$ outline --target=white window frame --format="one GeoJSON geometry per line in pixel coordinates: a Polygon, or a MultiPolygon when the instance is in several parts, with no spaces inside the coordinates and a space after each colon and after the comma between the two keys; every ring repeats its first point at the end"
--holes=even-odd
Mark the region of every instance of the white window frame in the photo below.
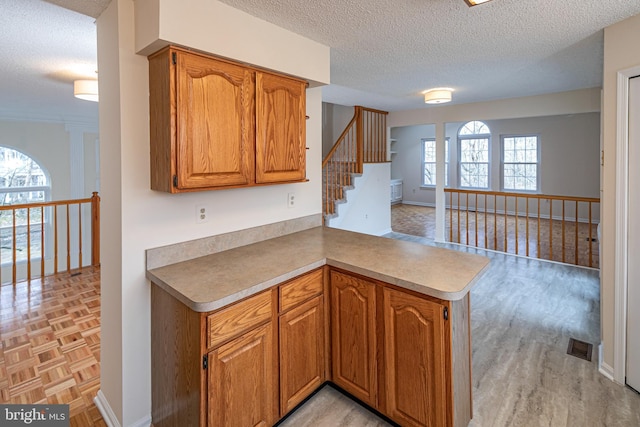
{"type": "MultiPolygon", "coordinates": [[[[42,192],[45,199],[37,203],[43,203],[51,200],[51,180],[48,172],[36,159],[21,151],[12,147],[6,146],[0,146],[0,147],[11,151],[11,158],[15,158],[18,153],[23,155],[33,160],[38,166],[42,172],[44,177],[44,185],[36,186],[31,186],[25,181],[25,186],[7,187],[0,188],[0,200],[3,200],[5,194],[18,193],[29,193],[42,192]]],[[[48,207],[43,209],[43,233],[49,234],[52,226],[50,212],[52,208],[48,207]]],[[[52,245],[51,239],[45,239],[45,247],[40,248],[40,257],[35,257],[31,258],[31,262],[40,260],[43,255],[48,260],[52,245]]],[[[4,268],[12,262],[3,263],[0,258],[0,264],[4,268]]],[[[23,260],[18,260],[16,264],[23,264],[29,261],[25,259],[23,260]]],[[[7,154],[3,149],[1,152],[7,154]]],[[[35,225],[40,223],[31,223],[35,225]]]]}
{"type": "Polygon", "coordinates": [[[501,150],[501,166],[500,170],[501,190],[507,192],[529,193],[536,194],[540,193],[541,189],[541,176],[540,171],[541,153],[540,134],[515,134],[513,135],[500,135],[501,144],[500,148],[501,150]],[[506,188],[505,183],[505,166],[508,164],[535,165],[536,169],[536,188],[532,190],[530,189],[524,189],[506,188]],[[536,138],[536,162],[505,162],[505,139],[526,138],[530,138],[532,137],[536,138]]]}
{"type": "Polygon", "coordinates": [[[470,121],[463,124],[458,132],[458,171],[457,175],[458,181],[458,188],[471,189],[478,189],[487,190],[491,188],[491,135],[489,126],[485,123],[481,121],[473,120],[475,121],[470,121]],[[487,162],[467,162],[463,161],[463,154],[462,149],[463,141],[467,141],[470,140],[486,140],[487,146],[487,162]],[[463,185],[462,172],[463,166],[467,164],[486,165],[487,173],[487,186],[473,186],[463,185]],[[489,132],[484,133],[466,134],[459,133],[469,124],[474,122],[482,124],[489,132]]]}
{"type": "MultiPolygon", "coordinates": [[[[434,157],[435,155],[435,150],[436,138],[421,138],[421,187],[426,188],[435,188],[436,184],[436,179],[437,163],[435,160],[432,162],[425,162],[425,154],[426,144],[433,142],[434,144],[434,157]],[[424,181],[426,177],[424,172],[427,164],[434,164],[433,184],[429,184],[424,181]]],[[[450,138],[446,136],[445,141],[445,187],[449,188],[449,158],[450,152],[449,150],[450,138]]]]}

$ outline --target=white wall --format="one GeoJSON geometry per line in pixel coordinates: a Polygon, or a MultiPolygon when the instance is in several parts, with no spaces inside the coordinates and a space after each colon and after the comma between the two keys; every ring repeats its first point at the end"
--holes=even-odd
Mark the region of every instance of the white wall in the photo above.
{"type": "Polygon", "coordinates": [[[390,112],[387,118],[387,126],[392,127],[453,122],[464,122],[472,120],[498,120],[502,119],[575,114],[600,111],[600,88],[592,88],[552,94],[492,101],[477,103],[430,106],[421,109],[390,112]]]}
{"type": "MultiPolygon", "coordinates": [[[[71,159],[72,155],[71,136],[68,130],[69,125],[62,122],[32,121],[0,118],[0,146],[10,147],[28,155],[38,162],[48,173],[52,183],[51,200],[65,200],[76,196],[71,194],[71,159]]],[[[90,182],[90,177],[95,176],[96,164],[96,151],[94,146],[85,145],[81,151],[86,160],[83,164],[84,175],[81,179],[82,192],[79,198],[90,197],[92,192],[96,191],[95,182],[90,182]]],[[[97,139],[97,117],[95,123],[81,123],[73,124],[74,129],[80,129],[80,137],[87,141],[97,139]]]]}
{"type": "Polygon", "coordinates": [[[303,77],[309,81],[311,87],[321,86],[330,83],[330,52],[328,47],[234,8],[216,0],[135,0],[135,51],[143,55],[148,55],[171,43],[189,47],[276,71],[282,71],[295,76],[303,77]]]}
{"type": "MultiPolygon", "coordinates": [[[[150,284],[145,278],[145,250],[151,248],[300,217],[321,213],[321,88],[307,90],[307,174],[309,182],[293,184],[172,195],[150,190],[149,173],[149,145],[148,64],[145,56],[136,55],[133,0],[114,0],[98,20],[98,56],[100,77],[100,161],[102,196],[103,237],[102,242],[102,304],[101,387],[99,398],[112,409],[117,422],[123,426],[148,425],[150,413],[150,284]],[[195,224],[195,205],[211,205],[211,217],[207,223],[195,224]],[[296,192],[295,208],[287,208],[287,192],[296,192]]],[[[269,56],[270,69],[306,77],[305,67],[328,69],[328,54],[312,61],[298,56],[292,58],[281,29],[266,23],[260,26],[266,40],[272,32],[283,37],[283,45],[262,46],[242,37],[254,22],[252,17],[221,7],[217,18],[230,24],[229,34],[223,42],[226,56],[233,57],[234,48],[243,54],[255,50],[256,56],[269,56]]],[[[205,11],[219,2],[207,0],[190,0],[188,5],[179,0],[164,0],[160,6],[160,13],[177,13],[176,19],[163,22],[173,31],[180,31],[184,41],[203,44],[193,47],[200,48],[216,38],[213,23],[200,24],[205,11]]],[[[292,35],[292,46],[305,45],[299,36],[292,35]]],[[[149,5],[147,0],[136,0],[135,5],[149,5]]]]}
{"type": "Polygon", "coordinates": [[[323,149],[323,159],[327,155],[353,117],[354,113],[354,107],[344,106],[336,104],[326,103],[322,103],[323,111],[323,123],[322,127],[323,149]]]}
{"type": "MultiPolygon", "coordinates": [[[[501,136],[508,135],[534,134],[539,136],[541,155],[540,171],[541,181],[540,194],[587,197],[599,197],[600,113],[582,113],[557,116],[539,117],[499,120],[484,120],[491,130],[491,140],[490,151],[491,157],[490,190],[501,191],[501,136]]],[[[391,137],[397,140],[393,147],[397,152],[392,158],[391,174],[393,178],[400,178],[404,180],[403,193],[403,202],[435,206],[435,188],[421,187],[421,159],[422,153],[421,138],[435,138],[435,125],[420,125],[391,128],[391,137]]],[[[446,135],[450,140],[450,156],[449,185],[455,189],[457,181],[457,134],[463,123],[446,123],[446,135]]]]}
{"type": "MultiPolygon", "coordinates": [[[[458,123],[476,120],[482,121],[569,114],[576,114],[600,111],[600,88],[593,88],[560,93],[468,104],[437,106],[430,106],[420,109],[406,111],[392,112],[388,115],[387,124],[390,128],[415,125],[434,124],[438,142],[437,157],[443,161],[446,123],[458,123]]],[[[439,182],[435,192],[436,199],[441,201],[436,203],[436,241],[444,241],[444,210],[445,196],[443,183],[439,182]]]]}
{"type": "MultiPolygon", "coordinates": [[[[48,118],[41,116],[36,119],[30,118],[25,114],[23,119],[18,116],[22,113],[18,112],[11,117],[0,119],[0,146],[12,148],[25,154],[34,159],[44,170],[50,180],[51,190],[50,199],[55,201],[90,197],[93,191],[98,191],[95,180],[97,155],[95,140],[97,139],[97,115],[94,122],[70,122],[58,117],[48,118]],[[85,141],[94,141],[87,145],[85,141]]],[[[82,223],[82,262],[85,266],[90,264],[91,256],[90,209],[83,208],[82,223]]],[[[72,268],[78,268],[79,256],[77,209],[70,210],[71,225],[69,250],[72,268]]],[[[54,274],[54,225],[50,220],[45,228],[45,245],[46,249],[45,274],[54,274]]],[[[16,280],[26,280],[28,268],[26,261],[17,261],[16,280]]],[[[3,268],[1,274],[2,283],[13,280],[12,268],[3,268]]],[[[38,257],[30,267],[33,278],[42,274],[38,257]]],[[[58,239],[58,254],[67,253],[67,239],[58,239]]],[[[66,236],[66,220],[59,220],[57,226],[58,235],[66,236]]],[[[62,271],[67,269],[66,257],[58,257],[58,270],[62,271]]],[[[58,212],[59,218],[65,218],[66,210],[59,207],[58,212]]],[[[8,250],[2,250],[5,258],[8,250]]]]}
{"type": "Polygon", "coordinates": [[[624,367],[615,365],[618,358],[614,345],[617,332],[615,322],[615,302],[616,258],[620,256],[616,251],[616,155],[621,154],[616,152],[617,134],[617,73],[622,70],[640,65],[640,51],[637,47],[637,42],[640,38],[640,14],[606,28],[604,34],[603,104],[602,111],[602,131],[604,158],[602,169],[602,202],[601,206],[602,222],[601,264],[601,303],[602,367],[612,375],[615,371],[622,372],[624,367]]]}
{"type": "Polygon", "coordinates": [[[327,225],[334,228],[380,236],[391,232],[390,199],[390,168],[389,163],[364,163],[362,175],[354,179],[353,184],[354,188],[346,192],[346,199],[348,203],[339,204],[336,212],[338,216],[330,220],[327,225]]]}
{"type": "Polygon", "coordinates": [[[397,140],[393,145],[393,150],[397,152],[391,155],[391,175],[392,179],[403,179],[403,203],[405,202],[435,206],[435,195],[433,189],[421,188],[422,176],[421,178],[422,142],[422,138],[435,138],[435,125],[424,124],[424,125],[405,126],[397,127],[391,129],[391,138],[397,140]]]}

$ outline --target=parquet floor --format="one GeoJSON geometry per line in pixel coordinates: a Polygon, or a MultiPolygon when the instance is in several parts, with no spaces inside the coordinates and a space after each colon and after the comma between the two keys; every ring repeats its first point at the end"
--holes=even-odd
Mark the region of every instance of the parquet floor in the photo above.
{"type": "Polygon", "coordinates": [[[107,426],[93,402],[100,385],[100,272],[98,268],[86,268],[70,274],[66,273],[11,285],[0,286],[0,403],[57,404],[69,404],[70,426],[107,426]]]}
{"type": "MultiPolygon", "coordinates": [[[[520,217],[488,214],[461,211],[459,219],[456,210],[452,216],[447,208],[445,219],[446,241],[514,254],[578,265],[599,268],[599,250],[596,226],[580,223],[571,222],[566,220],[563,228],[562,222],[558,220],[551,221],[520,217]],[[453,233],[450,234],[450,222],[453,226],[453,233]]],[[[411,205],[399,204],[392,206],[391,215],[392,228],[394,232],[433,239],[435,238],[435,208],[411,205]]]]}

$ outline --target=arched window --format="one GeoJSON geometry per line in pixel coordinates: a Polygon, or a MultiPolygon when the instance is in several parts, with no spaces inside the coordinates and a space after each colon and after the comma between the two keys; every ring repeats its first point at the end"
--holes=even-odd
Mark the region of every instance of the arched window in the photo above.
{"type": "Polygon", "coordinates": [[[50,196],[50,181],[46,172],[36,161],[27,155],[14,149],[6,147],[0,147],[0,205],[13,205],[26,203],[43,202],[49,200],[50,196]]]}
{"type": "MultiPolygon", "coordinates": [[[[16,205],[50,201],[50,180],[45,170],[33,159],[27,155],[14,149],[0,146],[0,206],[16,205]]],[[[41,257],[42,251],[42,228],[50,226],[48,219],[49,215],[47,209],[37,208],[22,208],[14,210],[0,210],[0,263],[4,264],[25,262],[30,256],[32,260],[41,257]]]]}
{"type": "Polygon", "coordinates": [[[478,121],[471,121],[464,124],[460,129],[458,133],[459,149],[459,186],[462,188],[478,188],[489,189],[489,161],[490,129],[484,122],[478,121]]]}

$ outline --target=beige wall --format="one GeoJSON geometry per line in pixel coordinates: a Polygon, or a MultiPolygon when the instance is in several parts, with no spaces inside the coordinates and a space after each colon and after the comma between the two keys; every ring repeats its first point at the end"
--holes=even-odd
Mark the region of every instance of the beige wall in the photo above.
{"type": "MultiPolygon", "coordinates": [[[[134,14],[134,5],[149,6],[151,0],[114,0],[98,20],[98,66],[100,74],[100,162],[103,224],[102,255],[101,389],[100,394],[122,426],[148,425],[151,405],[150,362],[150,285],[145,276],[145,250],[156,247],[321,213],[321,88],[307,89],[307,176],[310,182],[302,183],[171,195],[150,190],[149,148],[148,65],[146,57],[136,54],[134,14]],[[195,220],[196,205],[211,206],[208,223],[197,224],[195,220]],[[296,207],[287,208],[287,192],[296,192],[296,207]]],[[[226,56],[233,57],[234,48],[244,55],[254,50],[256,56],[268,56],[272,69],[305,78],[309,74],[317,75],[318,69],[328,70],[328,64],[317,65],[329,60],[328,49],[319,49],[327,54],[309,61],[287,53],[294,46],[300,49],[303,39],[291,32],[291,44],[284,38],[282,45],[263,46],[242,37],[255,18],[234,11],[216,17],[231,26],[224,42],[226,56]]],[[[163,0],[161,7],[179,14],[180,37],[198,44],[197,48],[210,45],[217,36],[213,25],[198,25],[208,8],[221,6],[216,0],[163,0]]],[[[281,37],[285,34],[278,27],[264,23],[260,27],[266,41],[273,33],[281,37]]],[[[312,42],[309,51],[318,50],[318,44],[312,42]]],[[[224,12],[228,8],[220,7],[218,12],[224,12]]],[[[172,25],[170,19],[162,25],[172,25]]],[[[167,33],[177,30],[169,27],[167,33]]],[[[213,45],[222,44],[218,39],[213,45]]]]}
{"type": "Polygon", "coordinates": [[[616,238],[616,159],[617,117],[617,73],[622,70],[640,65],[640,50],[637,45],[640,38],[640,14],[606,28],[604,34],[604,57],[602,131],[604,158],[604,164],[602,168],[602,237],[601,266],[601,329],[603,349],[602,367],[606,372],[624,369],[615,365],[616,357],[614,346],[615,332],[615,266],[617,254],[615,246],[616,238]]]}

